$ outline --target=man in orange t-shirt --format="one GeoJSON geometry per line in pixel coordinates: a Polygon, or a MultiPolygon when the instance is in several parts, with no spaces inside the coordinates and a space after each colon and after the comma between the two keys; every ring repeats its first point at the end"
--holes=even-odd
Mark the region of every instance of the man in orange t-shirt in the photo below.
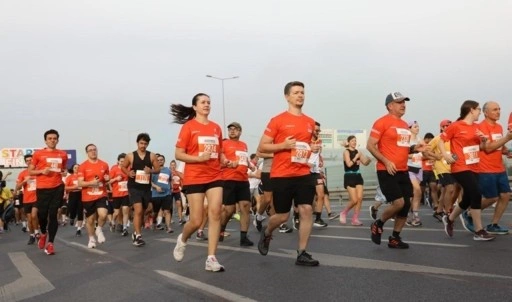
{"type": "Polygon", "coordinates": [[[491,224],[486,226],[486,231],[491,234],[498,235],[508,234],[508,228],[497,225],[506,210],[509,202],[511,191],[505,167],[503,161],[502,156],[509,153],[508,149],[503,146],[512,139],[512,132],[510,131],[505,135],[503,135],[503,129],[501,125],[497,123],[500,118],[500,107],[498,103],[490,101],[485,103],[482,108],[485,118],[478,126],[479,129],[487,139],[484,149],[479,151],[479,158],[478,177],[480,189],[483,196],[482,205],[482,210],[497,202],[491,224]]]}
{"type": "Polygon", "coordinates": [[[221,220],[221,231],[219,241],[223,241],[224,233],[226,226],[236,209],[236,203],[238,203],[241,212],[240,219],[240,246],[252,246],[255,244],[247,237],[247,233],[250,222],[250,208],[251,204],[250,199],[251,196],[250,191],[249,180],[247,172],[250,165],[247,145],[240,140],[242,129],[241,125],[237,122],[233,122],[227,126],[229,139],[223,141],[223,153],[227,161],[225,166],[223,166],[223,178],[224,182],[223,189],[223,210],[221,220]]]}
{"type": "Polygon", "coordinates": [[[47,255],[54,255],[54,241],[58,228],[58,223],[57,212],[62,203],[64,192],[64,185],[62,181],[62,173],[66,168],[68,158],[66,152],[56,148],[59,141],[59,134],[55,129],[50,129],[43,134],[47,148],[35,151],[33,155],[32,161],[28,167],[29,175],[36,176],[36,197],[37,201],[36,205],[41,234],[38,244],[39,249],[43,249],[47,255]],[[48,243],[46,244],[48,234],[48,243]]]}
{"type": "Polygon", "coordinates": [[[113,219],[112,219],[114,223],[122,222],[122,229],[121,236],[128,236],[128,231],[127,231],[129,219],[129,214],[131,205],[128,193],[128,186],[127,188],[128,177],[120,168],[123,164],[126,156],[125,152],[118,155],[117,160],[118,160],[117,164],[112,166],[110,170],[110,179],[109,181],[112,187],[113,206],[114,208],[113,219]]]}
{"type": "MultiPolygon", "coordinates": [[[[36,176],[30,176],[28,169],[24,169],[18,176],[16,187],[16,190],[19,190],[23,189],[23,206],[27,219],[29,231],[29,240],[27,244],[30,245],[34,244],[36,240],[36,237],[39,237],[39,223],[37,217],[37,212],[36,203],[37,199],[36,192],[36,176]]],[[[24,156],[25,163],[29,166],[32,161],[32,154],[28,154],[24,156]]]]}
{"type": "Polygon", "coordinates": [[[93,144],[88,144],[85,148],[88,159],[83,162],[79,167],[78,174],[78,184],[82,189],[82,202],[86,217],[86,226],[89,237],[88,248],[96,248],[96,242],[100,243],[105,243],[105,237],[103,233],[102,228],[105,223],[108,211],[107,208],[107,183],[110,180],[108,164],[98,158],[98,152],[97,147],[93,144]],[[96,228],[93,227],[97,219],[98,224],[96,228]],[[95,238],[96,234],[97,242],[95,238]]]}
{"type": "Polygon", "coordinates": [[[308,161],[312,152],[316,153],[320,151],[320,146],[316,144],[311,144],[315,123],[312,118],[302,113],[305,96],[303,83],[297,81],[286,84],[284,94],[288,104],[288,110],[272,118],[268,124],[260,141],[258,149],[259,152],[274,154],[270,175],[273,188],[273,203],[276,214],[270,217],[267,226],[262,228],[258,248],[260,254],[267,255],[273,231],[289,219],[290,211],[293,202],[298,208],[300,217],[299,240],[297,254],[296,265],[311,266],[319,266],[319,261],[314,259],[306,250],[312,227],[312,204],[315,194],[315,181],[311,175],[308,161]]]}
{"type": "Polygon", "coordinates": [[[422,144],[414,145],[410,145],[411,134],[407,123],[400,118],[405,114],[406,108],[405,102],[411,100],[399,92],[390,93],[386,98],[385,105],[388,113],[376,120],[372,127],[371,133],[367,143],[367,149],[377,160],[377,175],[380,188],[386,199],[391,205],[385,209],[380,218],[375,221],[371,226],[371,239],[376,244],[380,244],[384,223],[391,218],[395,218],[394,226],[392,236],[389,237],[388,247],[393,248],[406,249],[410,246],[401,240],[400,233],[404,227],[411,204],[410,200],[413,195],[412,183],[409,176],[407,163],[409,153],[423,151],[424,147],[422,144]]]}

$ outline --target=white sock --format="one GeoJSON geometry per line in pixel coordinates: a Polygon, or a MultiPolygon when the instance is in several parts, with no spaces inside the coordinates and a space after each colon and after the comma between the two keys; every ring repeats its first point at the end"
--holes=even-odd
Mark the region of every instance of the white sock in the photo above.
{"type": "Polygon", "coordinates": [[[257,213],[256,218],[258,221],[262,221],[265,217],[262,215],[258,214],[257,213]]]}
{"type": "Polygon", "coordinates": [[[23,227],[27,227],[27,222],[25,221],[23,221],[22,224],[23,227]]]}
{"type": "Polygon", "coordinates": [[[159,216],[157,218],[157,225],[161,224],[162,222],[162,218],[163,217],[159,216]]]}

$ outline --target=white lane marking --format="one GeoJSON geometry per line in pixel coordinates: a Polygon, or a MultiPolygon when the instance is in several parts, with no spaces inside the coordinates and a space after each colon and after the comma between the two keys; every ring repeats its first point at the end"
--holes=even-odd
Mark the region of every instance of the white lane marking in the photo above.
{"type": "MultiPolygon", "coordinates": [[[[470,247],[469,245],[453,244],[445,243],[431,242],[411,241],[407,241],[407,243],[419,245],[437,246],[448,247],[465,248],[470,247]]],[[[366,241],[370,241],[371,240],[367,238],[355,237],[342,236],[320,235],[311,235],[311,237],[325,238],[332,239],[354,240],[366,241]]]]}
{"type": "MultiPolygon", "coordinates": [[[[409,272],[418,273],[427,273],[460,276],[471,276],[475,277],[512,279],[512,276],[499,275],[473,272],[419,265],[370,259],[319,253],[314,252],[314,257],[320,260],[320,265],[326,266],[359,268],[364,269],[372,269],[409,272]]],[[[296,250],[278,249],[285,253],[273,252],[269,252],[267,255],[294,259],[296,258],[296,250]]],[[[234,247],[219,245],[217,249],[222,250],[236,251],[255,254],[259,254],[258,249],[253,249],[234,247]]],[[[200,243],[189,240],[186,245],[195,246],[207,247],[207,243],[200,243]]],[[[176,243],[176,239],[164,238],[156,240],[165,242],[176,243]]]]}
{"type": "MultiPolygon", "coordinates": [[[[313,227],[314,230],[318,230],[330,228],[349,229],[359,229],[367,231],[369,230],[370,225],[361,226],[343,225],[337,225],[329,224],[327,228],[321,228],[313,227]]],[[[444,228],[441,222],[440,224],[440,228],[432,228],[418,227],[414,227],[404,226],[403,230],[410,231],[417,231],[440,232],[444,232],[444,228]]],[[[461,229],[457,230],[454,230],[454,232],[462,232],[470,234],[468,231],[461,229]]],[[[385,227],[382,229],[387,230],[393,230],[393,228],[391,227],[385,227]]]]}
{"type": "Polygon", "coordinates": [[[51,282],[42,275],[37,267],[27,256],[25,252],[16,252],[14,253],[8,253],[9,256],[14,265],[20,273],[21,277],[14,281],[1,287],[0,288],[0,301],[19,301],[40,295],[51,291],[55,289],[51,282]]]}
{"type": "Polygon", "coordinates": [[[104,251],[103,251],[96,248],[91,249],[86,246],[86,245],[75,242],[67,242],[67,244],[81,248],[87,250],[88,252],[95,253],[100,255],[104,255],[109,253],[104,251]]]}
{"type": "Polygon", "coordinates": [[[167,271],[159,270],[154,271],[170,279],[174,282],[178,282],[187,287],[191,287],[197,289],[202,292],[207,292],[220,298],[227,301],[255,302],[256,300],[251,299],[247,297],[239,295],[234,293],[202,282],[179,275],[167,271]]]}

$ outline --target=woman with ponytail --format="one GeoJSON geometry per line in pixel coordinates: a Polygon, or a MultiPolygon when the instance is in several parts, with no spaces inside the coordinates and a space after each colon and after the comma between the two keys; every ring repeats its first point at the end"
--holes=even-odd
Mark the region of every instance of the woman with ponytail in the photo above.
{"type": "Polygon", "coordinates": [[[222,140],[222,131],[219,125],[208,119],[211,109],[209,96],[200,92],[193,97],[191,107],[178,104],[171,105],[170,113],[174,118],[174,122],[183,125],[180,131],[176,145],[175,154],[176,159],[186,163],[183,175],[183,190],[187,196],[190,212],[189,221],[184,225],[182,233],[178,236],[173,255],[176,261],[182,261],[187,244],[187,240],[198,230],[201,225],[205,211],[207,208],[209,221],[208,234],[208,255],[205,265],[205,270],[217,272],[224,271],[224,267],[220,265],[215,256],[220,233],[220,221],[222,205],[223,185],[221,168],[222,140]],[[208,205],[204,207],[205,197],[208,205]]]}

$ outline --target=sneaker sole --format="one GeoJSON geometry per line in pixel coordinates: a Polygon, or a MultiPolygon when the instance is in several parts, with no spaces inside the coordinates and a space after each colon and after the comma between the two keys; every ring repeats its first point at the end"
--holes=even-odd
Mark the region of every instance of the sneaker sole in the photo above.
{"type": "Polygon", "coordinates": [[[295,264],[301,266],[307,266],[311,267],[315,266],[319,266],[319,262],[310,263],[306,262],[302,262],[296,261],[295,264]]]}
{"type": "Polygon", "coordinates": [[[476,241],[491,241],[495,239],[496,237],[485,238],[479,237],[473,237],[473,240],[476,241]]]}
{"type": "Polygon", "coordinates": [[[205,267],[205,270],[211,272],[223,272],[226,270],[224,269],[226,268],[222,267],[217,270],[215,270],[211,268],[205,267]]]}
{"type": "Polygon", "coordinates": [[[504,232],[488,231],[487,229],[487,233],[494,235],[507,235],[510,233],[508,232],[504,232]]]}

